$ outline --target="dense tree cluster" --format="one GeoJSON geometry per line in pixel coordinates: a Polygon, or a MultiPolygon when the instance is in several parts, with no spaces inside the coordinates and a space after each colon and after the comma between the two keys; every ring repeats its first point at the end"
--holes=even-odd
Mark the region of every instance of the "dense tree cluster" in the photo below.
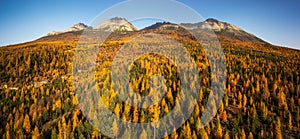
{"type": "MultiPolygon", "coordinates": [[[[166,93],[159,103],[145,109],[133,107],[121,101],[115,93],[126,89],[123,85],[120,90],[114,90],[113,86],[119,84],[111,84],[110,68],[113,58],[120,47],[128,41],[128,35],[125,35],[125,39],[109,40],[101,46],[96,44],[86,47],[87,50],[75,48],[76,44],[72,41],[61,41],[39,42],[0,48],[0,132],[1,138],[108,138],[90,124],[79,108],[77,99],[82,97],[75,93],[73,83],[72,66],[82,70],[76,72],[84,73],[86,69],[91,67],[90,63],[86,62],[91,55],[88,50],[92,50],[101,47],[101,52],[106,52],[98,54],[95,66],[95,76],[97,80],[96,84],[78,81],[79,89],[84,92],[91,88],[96,88],[105,104],[115,115],[123,120],[138,123],[146,123],[155,121],[171,112],[179,99],[178,93],[182,82],[179,78],[180,74],[174,62],[161,55],[149,54],[140,57],[129,67],[124,67],[130,69],[130,84],[135,93],[142,95],[153,95],[155,100],[155,90],[151,89],[150,77],[157,74],[164,77],[166,93]],[[72,65],[75,50],[84,57],[78,59],[78,65],[72,65]]],[[[209,62],[204,47],[210,47],[205,45],[200,45],[187,35],[172,31],[154,31],[167,35],[184,44],[198,66],[198,72],[200,76],[201,87],[199,91],[197,103],[189,119],[179,128],[164,138],[243,138],[281,138],[298,137],[300,133],[300,97],[300,51],[260,43],[246,42],[229,39],[219,36],[220,42],[224,50],[227,70],[227,81],[224,87],[225,91],[223,102],[216,111],[217,115],[204,128],[200,128],[201,116],[204,111],[205,105],[214,105],[214,101],[209,102],[207,98],[210,93],[214,93],[210,88],[211,82],[217,81],[219,77],[211,76],[210,67],[215,65],[209,62]]],[[[113,135],[118,138],[145,138],[150,136],[146,129],[133,135],[129,135],[119,130],[114,120],[113,125],[113,135]]],[[[97,107],[98,101],[90,97],[92,107],[97,107]]],[[[137,97],[131,101],[140,101],[137,97]]],[[[165,125],[152,125],[156,127],[165,125]]],[[[217,56],[212,60],[218,60],[217,56]]],[[[194,83],[189,86],[196,86],[194,83]]]]}

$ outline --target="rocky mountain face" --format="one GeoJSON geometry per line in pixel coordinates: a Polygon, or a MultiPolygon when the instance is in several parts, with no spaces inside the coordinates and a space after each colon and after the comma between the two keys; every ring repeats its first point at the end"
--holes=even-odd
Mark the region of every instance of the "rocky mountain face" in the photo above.
{"type": "Polygon", "coordinates": [[[89,29],[102,30],[107,32],[120,31],[136,31],[137,29],[129,22],[124,18],[114,17],[116,18],[109,19],[105,21],[99,25],[95,27],[94,28],[89,26],[82,23],[79,23],[74,25],[66,30],[60,31],[53,31],[47,34],[46,36],[58,35],[63,33],[79,31],[89,29]]]}
{"type": "Polygon", "coordinates": [[[159,22],[143,29],[144,30],[158,29],[161,30],[178,30],[183,28],[179,25],[168,22],[159,22]]]}
{"type": "Polygon", "coordinates": [[[105,21],[99,25],[94,28],[95,29],[103,30],[105,31],[112,32],[117,30],[120,31],[136,31],[137,29],[129,22],[124,18],[115,17],[115,18],[110,19],[105,21]]]}
{"type": "MultiPolygon", "coordinates": [[[[164,30],[181,30],[185,28],[185,29],[197,31],[206,30],[210,30],[214,31],[215,34],[218,35],[232,39],[236,40],[245,41],[257,42],[266,43],[266,42],[252,34],[249,33],[234,25],[211,18],[208,18],[208,19],[202,22],[194,23],[186,23],[176,24],[168,22],[159,22],[147,27],[141,30],[149,30],[153,29],[164,30]]],[[[75,25],[66,30],[62,31],[54,31],[47,34],[46,36],[49,36],[61,34],[69,32],[74,32],[82,30],[91,29],[104,31],[108,32],[121,31],[119,32],[130,31],[137,31],[137,28],[135,27],[128,21],[124,18],[114,17],[116,18],[109,19],[105,21],[99,25],[93,28],[82,23],[75,24],[75,25]]]]}
{"type": "Polygon", "coordinates": [[[77,31],[88,29],[92,29],[92,27],[90,27],[82,23],[77,23],[79,24],[76,24],[66,30],[60,31],[53,31],[47,34],[46,36],[56,35],[68,32],[72,32],[77,31]]]}
{"type": "Polygon", "coordinates": [[[225,22],[222,22],[212,18],[209,18],[203,22],[195,23],[185,23],[179,24],[182,26],[189,29],[210,29],[214,31],[224,31],[222,30],[231,31],[242,31],[242,29],[240,29],[240,28],[225,22]]]}
{"type": "Polygon", "coordinates": [[[92,27],[90,27],[82,23],[77,23],[79,24],[76,24],[68,29],[67,28],[68,33],[70,31],[78,31],[88,29],[92,29],[92,27]]]}
{"type": "Polygon", "coordinates": [[[266,42],[250,33],[249,33],[234,25],[224,22],[222,22],[212,18],[208,18],[208,19],[202,22],[196,23],[185,23],[179,24],[182,26],[190,30],[204,30],[209,29],[215,32],[215,34],[223,36],[228,38],[237,40],[246,41],[259,42],[266,43],[266,42]]]}

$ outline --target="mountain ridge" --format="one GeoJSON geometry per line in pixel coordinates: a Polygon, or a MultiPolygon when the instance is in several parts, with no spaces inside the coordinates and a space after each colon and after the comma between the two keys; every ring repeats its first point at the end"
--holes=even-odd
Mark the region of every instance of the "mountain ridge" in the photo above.
{"type": "MultiPolygon", "coordinates": [[[[174,29],[172,26],[175,26],[175,30],[180,28],[183,26],[187,28],[192,29],[197,27],[201,29],[201,27],[204,23],[202,22],[206,22],[206,24],[217,24],[210,28],[211,29],[212,29],[218,37],[223,37],[233,40],[235,40],[243,42],[256,42],[266,44],[271,44],[259,38],[252,34],[245,31],[238,27],[228,23],[220,21],[216,19],[212,18],[209,18],[205,20],[206,21],[196,23],[181,23],[180,25],[168,22],[155,23],[168,27],[163,29],[174,29]],[[218,28],[222,27],[224,29],[223,30],[218,28]]],[[[68,38],[71,38],[73,41],[78,39],[83,31],[88,29],[92,30],[96,29],[90,26],[89,26],[82,23],[78,23],[67,29],[63,31],[57,31],[57,32],[50,35],[49,34],[35,40],[27,42],[22,43],[18,43],[21,45],[25,44],[29,44],[33,42],[40,42],[47,41],[45,42],[57,41],[61,40],[62,41],[68,41],[68,38]]],[[[149,26],[142,29],[138,30],[129,22],[124,18],[114,17],[116,18],[108,19],[113,22],[121,20],[128,22],[128,26],[133,26],[134,28],[135,29],[129,31],[137,31],[146,30],[149,26]]],[[[6,45],[9,46],[16,46],[19,44],[13,44],[11,45],[6,45]]],[[[295,50],[299,50],[298,49],[286,47],[287,48],[295,50]]],[[[129,30],[121,30],[121,32],[123,31],[127,31],[129,30]]],[[[203,28],[208,26],[206,26],[202,27],[203,28]]],[[[286,46],[282,46],[280,47],[284,47],[286,46]]],[[[152,26],[156,24],[151,25],[152,26]]],[[[151,28],[154,29],[156,28],[151,28]]]]}
{"type": "Polygon", "coordinates": [[[59,31],[55,31],[49,32],[49,33],[44,36],[47,36],[56,35],[68,32],[79,31],[87,29],[91,29],[93,28],[87,25],[84,25],[86,24],[80,22],[80,23],[75,24],[69,28],[65,30],[59,31]]]}

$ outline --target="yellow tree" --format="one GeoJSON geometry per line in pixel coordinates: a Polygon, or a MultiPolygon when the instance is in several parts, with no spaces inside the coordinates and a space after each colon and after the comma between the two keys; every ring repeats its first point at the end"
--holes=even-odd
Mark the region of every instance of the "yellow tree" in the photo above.
{"type": "Polygon", "coordinates": [[[230,139],[229,133],[230,132],[226,131],[224,136],[223,139],[230,139]]]}
{"type": "Polygon", "coordinates": [[[66,138],[67,138],[68,132],[67,134],[68,130],[67,132],[67,126],[66,121],[64,116],[62,116],[62,117],[61,121],[62,119],[61,125],[62,131],[61,129],[62,133],[63,136],[61,137],[66,138]]]}
{"type": "Polygon", "coordinates": [[[117,103],[114,109],[114,112],[117,117],[120,118],[120,107],[119,103],[117,103]]]}
{"type": "Polygon", "coordinates": [[[195,132],[193,132],[192,137],[192,139],[197,139],[197,136],[195,132]]]}
{"type": "Polygon", "coordinates": [[[148,137],[147,138],[147,134],[144,128],[141,134],[140,133],[139,139],[147,139],[148,137]]]}
{"type": "Polygon", "coordinates": [[[72,128],[73,132],[78,125],[78,120],[79,122],[77,115],[77,111],[75,111],[73,115],[73,121],[72,125],[73,123],[72,128]]]}
{"type": "Polygon", "coordinates": [[[226,111],[223,111],[222,117],[222,121],[225,122],[227,121],[227,115],[226,111]]]}
{"type": "Polygon", "coordinates": [[[93,129],[92,135],[92,139],[98,139],[99,137],[99,131],[95,129],[93,129]]]}
{"type": "Polygon", "coordinates": [[[30,132],[30,128],[31,128],[30,122],[28,114],[26,114],[23,125],[23,129],[28,133],[30,132]]]}
{"type": "Polygon", "coordinates": [[[170,138],[173,139],[177,139],[178,137],[178,135],[175,128],[172,133],[170,138]]]}
{"type": "Polygon", "coordinates": [[[37,126],[36,125],[32,134],[32,139],[39,139],[40,137],[40,135],[39,130],[37,126]]]}
{"type": "Polygon", "coordinates": [[[57,138],[59,139],[63,139],[63,130],[61,124],[61,123],[62,122],[58,121],[58,133],[57,138]]]}
{"type": "Polygon", "coordinates": [[[288,129],[291,130],[293,126],[292,125],[292,116],[290,112],[289,111],[288,118],[288,129]]]}
{"type": "Polygon", "coordinates": [[[281,126],[281,122],[279,117],[276,118],[275,129],[275,138],[278,139],[282,139],[281,126]]]}
{"type": "Polygon", "coordinates": [[[114,119],[112,126],[112,130],[115,138],[116,137],[117,139],[118,135],[119,132],[118,129],[119,131],[118,126],[116,119],[114,119]]]}
{"type": "Polygon", "coordinates": [[[216,128],[216,138],[221,139],[222,137],[222,129],[219,118],[217,118],[217,122],[216,125],[217,123],[216,128]]]}
{"type": "Polygon", "coordinates": [[[254,138],[252,132],[250,132],[248,137],[249,139],[253,139],[254,138]]]}
{"type": "Polygon", "coordinates": [[[139,110],[135,107],[133,111],[133,122],[136,123],[137,123],[139,118],[138,119],[139,116],[138,111],[139,110]]]}
{"type": "Polygon", "coordinates": [[[199,135],[201,138],[202,139],[208,139],[209,138],[204,128],[201,128],[200,131],[199,135]]]}
{"type": "Polygon", "coordinates": [[[242,129],[241,134],[241,135],[240,139],[246,139],[246,135],[244,129],[242,129]]]}
{"type": "Polygon", "coordinates": [[[188,123],[182,127],[179,138],[192,138],[192,135],[189,123],[188,123]]]}
{"type": "Polygon", "coordinates": [[[278,94],[279,103],[278,103],[280,108],[283,108],[284,110],[288,110],[287,102],[286,101],[286,97],[284,93],[284,88],[281,88],[278,94]]]}
{"type": "Polygon", "coordinates": [[[5,128],[6,132],[5,136],[7,138],[5,139],[10,139],[10,127],[8,123],[7,123],[5,128]]]}

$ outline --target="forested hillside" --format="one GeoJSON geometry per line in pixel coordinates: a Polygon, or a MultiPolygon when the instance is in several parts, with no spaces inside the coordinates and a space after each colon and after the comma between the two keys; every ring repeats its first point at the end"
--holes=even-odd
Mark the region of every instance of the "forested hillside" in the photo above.
{"type": "MultiPolygon", "coordinates": [[[[155,74],[163,76],[167,83],[167,92],[161,102],[146,109],[134,108],[120,101],[110,83],[110,67],[114,55],[122,45],[126,43],[137,34],[154,33],[166,35],[182,43],[198,66],[198,72],[201,77],[201,86],[197,103],[190,117],[181,127],[164,138],[222,138],[226,139],[233,138],[249,139],[256,138],[300,138],[300,51],[272,45],[262,42],[255,42],[231,39],[221,34],[217,34],[224,52],[227,71],[227,79],[223,101],[214,118],[205,128],[200,128],[200,118],[206,104],[215,103],[207,101],[211,81],[215,81],[216,77],[211,77],[209,68],[214,63],[209,63],[205,51],[202,46],[189,36],[178,31],[149,30],[145,31],[135,31],[126,33],[114,32],[109,40],[101,45],[96,44],[85,49],[91,49],[100,48],[107,53],[98,55],[96,70],[98,92],[102,93],[103,99],[114,114],[126,121],[141,123],[154,121],[169,113],[177,102],[177,96],[180,86],[179,74],[173,62],[162,56],[151,54],[143,56],[136,60],[130,69],[131,85],[136,92],[143,95],[152,94],[147,78],[155,74]],[[101,91],[105,87],[109,92],[101,91]]],[[[91,125],[81,111],[77,99],[81,96],[76,96],[73,84],[72,70],[75,51],[84,53],[84,50],[80,51],[76,49],[77,42],[82,31],[77,32],[71,32],[45,37],[32,42],[12,46],[0,47],[0,138],[106,138],[103,134],[91,125]]],[[[142,138],[151,136],[144,132],[128,135],[114,128],[115,138],[142,138]]],[[[96,108],[98,103],[91,99],[91,103],[96,108]]],[[[90,56],[86,54],[82,61],[90,56]]],[[[83,91],[90,88],[79,88],[83,91]]],[[[82,84],[79,80],[78,84],[82,84]]]]}

